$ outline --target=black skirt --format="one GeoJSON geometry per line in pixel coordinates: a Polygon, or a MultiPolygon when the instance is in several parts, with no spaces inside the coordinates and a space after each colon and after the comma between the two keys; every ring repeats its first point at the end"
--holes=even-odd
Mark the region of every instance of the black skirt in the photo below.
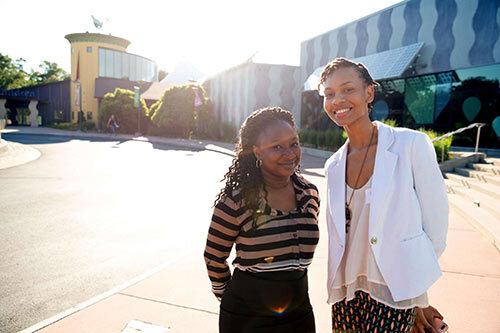
{"type": "Polygon", "coordinates": [[[291,332],[304,333],[315,332],[315,326],[313,313],[308,294],[307,271],[291,271],[260,273],[251,273],[235,269],[232,277],[221,301],[219,321],[219,332],[224,333],[271,332],[275,333],[284,332],[291,332]]]}

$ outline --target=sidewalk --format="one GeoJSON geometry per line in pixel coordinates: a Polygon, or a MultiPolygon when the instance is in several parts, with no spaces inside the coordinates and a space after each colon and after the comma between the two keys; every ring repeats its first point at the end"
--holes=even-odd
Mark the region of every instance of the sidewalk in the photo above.
{"type": "MultiPolygon", "coordinates": [[[[218,302],[210,291],[210,285],[202,257],[204,241],[194,245],[191,253],[186,254],[175,262],[169,262],[127,283],[23,331],[28,332],[197,332],[217,332],[218,302]],[[136,328],[141,322],[155,325],[136,328]]],[[[450,332],[500,332],[500,253],[475,229],[452,209],[450,213],[450,226],[448,236],[448,247],[440,260],[443,276],[429,290],[430,303],[440,310],[450,327],[450,332]]],[[[321,236],[313,262],[309,270],[310,294],[315,313],[317,332],[330,332],[330,310],[326,302],[327,234],[323,203],[320,218],[321,236]]],[[[211,150],[230,155],[233,144],[205,141],[183,140],[153,137],[143,138],[121,135],[112,138],[108,135],[63,131],[45,128],[7,128],[4,133],[15,130],[25,134],[57,135],[125,140],[147,140],[153,143],[211,150]]],[[[306,150],[302,162],[303,174],[318,186],[320,193],[325,198],[326,183],[320,172],[325,159],[308,155],[306,150]]]]}

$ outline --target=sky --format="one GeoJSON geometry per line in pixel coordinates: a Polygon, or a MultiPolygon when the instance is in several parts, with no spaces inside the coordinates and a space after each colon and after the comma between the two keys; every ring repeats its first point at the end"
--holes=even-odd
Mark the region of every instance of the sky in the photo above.
{"type": "Polygon", "coordinates": [[[55,62],[66,71],[70,72],[70,43],[63,37],[69,33],[98,32],[124,38],[132,42],[126,51],[154,60],[160,69],[171,71],[179,60],[186,59],[206,75],[212,75],[245,61],[253,55],[254,62],[300,65],[300,44],[304,41],[400,2],[399,0],[312,0],[306,1],[286,0],[256,0],[250,1],[204,0],[122,1],[88,0],[80,1],[30,0],[24,1],[0,0],[3,31],[0,35],[0,53],[15,59],[21,57],[26,60],[25,70],[38,70],[38,65],[44,60],[55,62]],[[105,23],[100,32],[94,27],[91,14],[105,23]]]}

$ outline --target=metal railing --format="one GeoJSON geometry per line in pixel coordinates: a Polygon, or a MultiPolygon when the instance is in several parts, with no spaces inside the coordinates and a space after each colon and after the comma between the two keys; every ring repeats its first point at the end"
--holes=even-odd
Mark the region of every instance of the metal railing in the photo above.
{"type": "MultiPolygon", "coordinates": [[[[469,126],[458,129],[452,132],[447,133],[439,137],[432,140],[432,142],[436,142],[462,132],[469,129],[476,127],[478,128],[477,133],[476,139],[475,150],[474,152],[477,153],[478,151],[478,147],[481,127],[485,126],[487,124],[483,123],[474,123],[470,125],[469,126]]],[[[441,141],[441,162],[445,161],[444,160],[444,141],[441,141]]]]}

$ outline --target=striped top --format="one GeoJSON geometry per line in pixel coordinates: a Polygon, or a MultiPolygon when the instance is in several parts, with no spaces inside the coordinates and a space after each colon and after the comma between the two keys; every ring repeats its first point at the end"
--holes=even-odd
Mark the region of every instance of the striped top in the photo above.
{"type": "Polygon", "coordinates": [[[215,206],[208,234],[204,256],[213,291],[216,296],[221,297],[231,276],[227,260],[234,242],[236,246],[236,258],[233,262],[233,266],[241,270],[252,272],[261,272],[303,270],[311,263],[316,246],[319,240],[318,216],[320,202],[316,186],[305,180],[302,176],[295,174],[291,177],[297,201],[297,208],[289,212],[284,212],[270,207],[263,198],[260,203],[260,213],[255,221],[252,217],[252,212],[243,205],[241,193],[234,191],[232,197],[227,197],[215,206]]]}

